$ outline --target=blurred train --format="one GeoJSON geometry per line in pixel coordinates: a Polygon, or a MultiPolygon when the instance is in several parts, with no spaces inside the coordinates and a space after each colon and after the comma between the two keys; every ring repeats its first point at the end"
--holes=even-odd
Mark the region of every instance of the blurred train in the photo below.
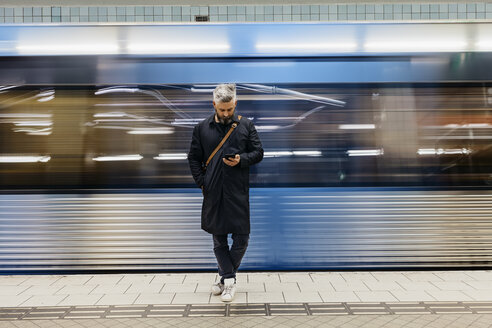
{"type": "Polygon", "coordinates": [[[488,267],[492,264],[492,49],[492,23],[361,23],[327,24],[323,23],[207,24],[152,25],[0,25],[0,273],[41,272],[215,270],[211,237],[200,229],[201,194],[193,184],[186,158],[193,125],[213,113],[212,90],[218,82],[237,82],[238,112],[254,121],[265,148],[265,159],[251,171],[251,243],[243,263],[244,270],[305,270],[488,267]]]}

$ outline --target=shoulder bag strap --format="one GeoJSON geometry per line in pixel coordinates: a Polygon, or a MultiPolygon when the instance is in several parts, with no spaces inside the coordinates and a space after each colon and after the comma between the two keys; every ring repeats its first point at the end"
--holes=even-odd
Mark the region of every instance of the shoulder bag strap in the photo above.
{"type": "MultiPolygon", "coordinates": [[[[227,133],[218,145],[214,150],[207,160],[204,167],[206,170],[206,168],[212,159],[218,151],[223,145],[232,133],[235,128],[237,127],[237,123],[235,121],[227,133]]],[[[238,120],[241,120],[242,116],[240,115],[238,115],[238,120]]]]}

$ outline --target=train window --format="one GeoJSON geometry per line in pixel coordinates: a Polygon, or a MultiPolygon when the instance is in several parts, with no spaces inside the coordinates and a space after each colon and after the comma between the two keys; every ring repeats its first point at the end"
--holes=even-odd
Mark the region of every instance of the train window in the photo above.
{"type": "MultiPolygon", "coordinates": [[[[480,186],[492,184],[492,125],[488,91],[490,86],[467,84],[352,85],[336,84],[290,84],[274,85],[238,84],[238,112],[255,123],[265,150],[265,159],[251,170],[251,183],[255,187],[378,186],[480,186]]],[[[213,113],[211,94],[213,86],[207,85],[113,86],[0,87],[0,185],[1,189],[52,188],[116,188],[193,187],[186,157],[193,126],[213,113]]]]}

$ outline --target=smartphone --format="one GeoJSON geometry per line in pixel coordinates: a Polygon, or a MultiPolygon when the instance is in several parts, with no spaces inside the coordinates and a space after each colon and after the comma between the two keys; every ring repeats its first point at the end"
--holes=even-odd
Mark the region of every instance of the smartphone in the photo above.
{"type": "Polygon", "coordinates": [[[233,154],[225,154],[224,157],[225,158],[229,160],[231,160],[235,158],[235,154],[231,153],[233,154]]]}

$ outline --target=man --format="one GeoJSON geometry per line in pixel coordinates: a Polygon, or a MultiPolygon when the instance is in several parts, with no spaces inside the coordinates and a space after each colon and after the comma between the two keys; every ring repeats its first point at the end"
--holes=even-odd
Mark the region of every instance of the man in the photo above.
{"type": "Polygon", "coordinates": [[[219,84],[213,92],[213,105],[215,109],[215,113],[195,126],[193,133],[188,159],[191,171],[196,184],[201,188],[204,197],[201,216],[201,228],[207,232],[213,235],[214,252],[218,263],[218,272],[221,277],[220,281],[212,286],[212,294],[221,296],[223,302],[233,301],[236,289],[236,273],[247,248],[250,234],[249,189],[249,167],[261,161],[263,157],[262,145],[252,121],[238,115],[235,110],[237,104],[235,84],[219,84]],[[205,165],[210,156],[233,125],[235,127],[223,145],[212,158],[206,168],[205,165]],[[230,250],[227,237],[231,232],[233,242],[230,250]]]}

